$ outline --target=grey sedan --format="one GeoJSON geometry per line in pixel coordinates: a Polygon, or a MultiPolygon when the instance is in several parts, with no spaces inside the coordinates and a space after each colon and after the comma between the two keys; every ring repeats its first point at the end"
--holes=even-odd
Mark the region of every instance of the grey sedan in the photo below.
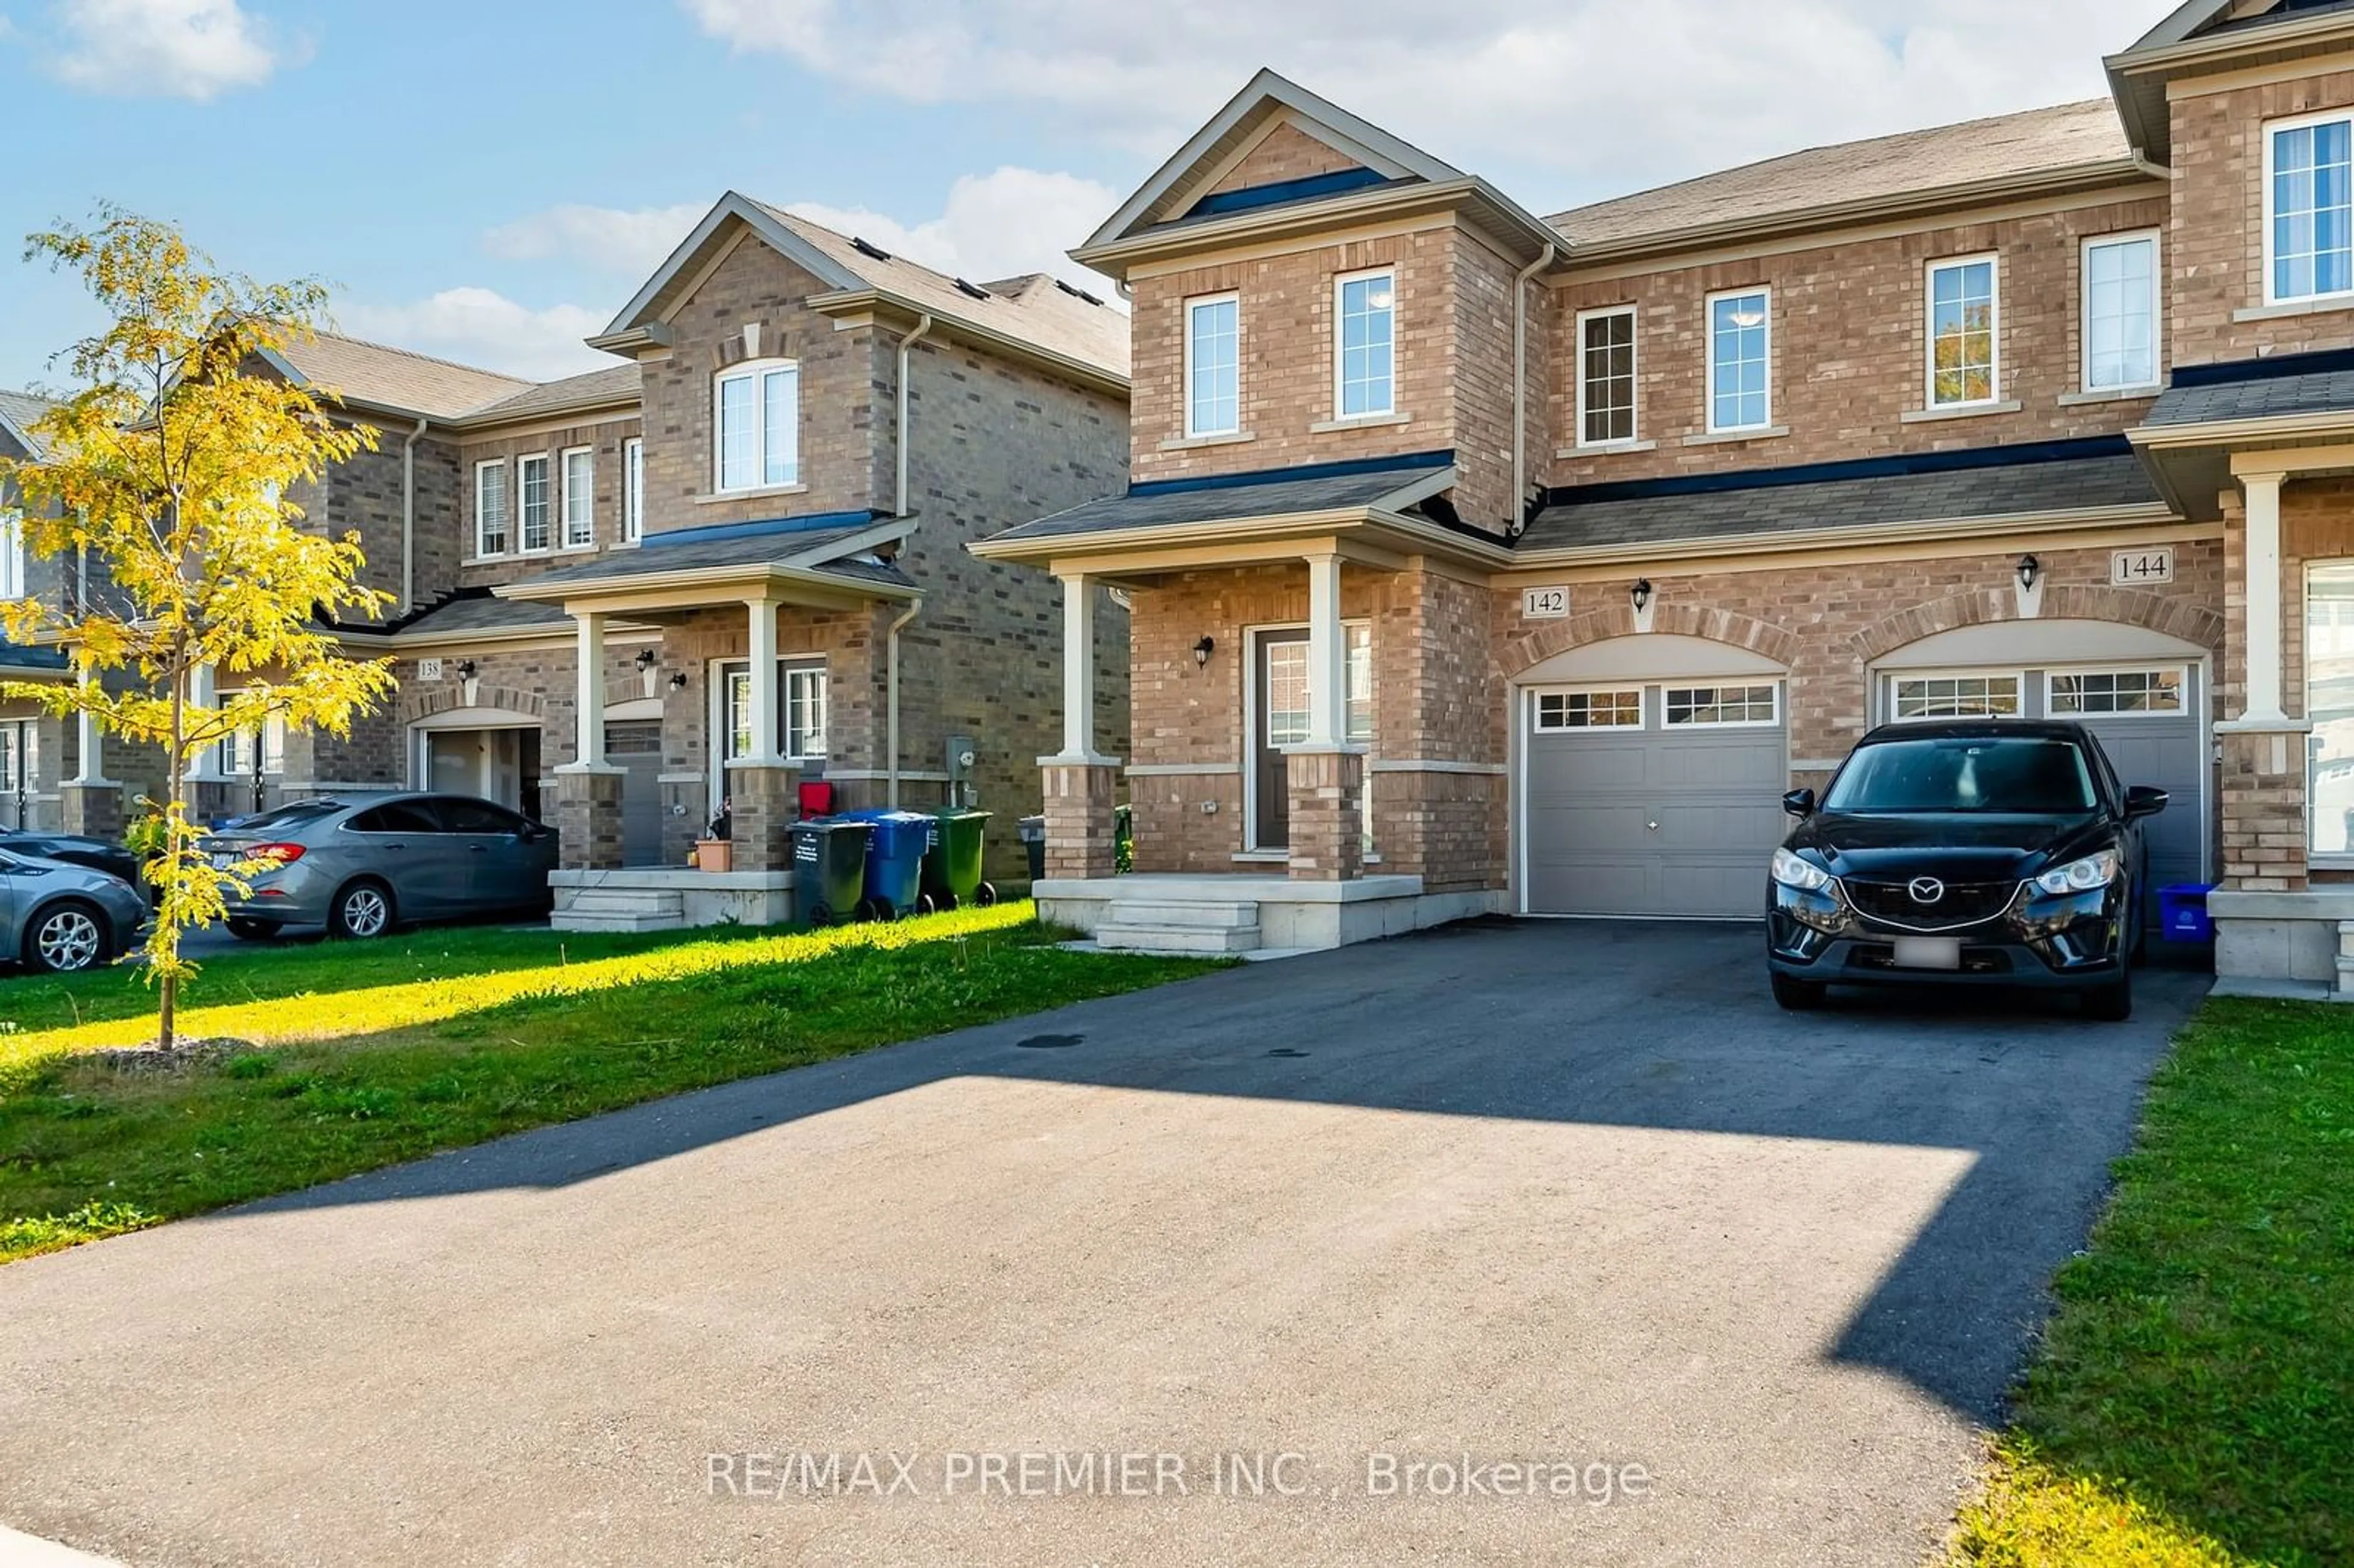
{"type": "Polygon", "coordinates": [[[242,939],[265,938],[289,925],[324,924],[332,936],[372,938],[400,924],[513,910],[544,911],[549,902],[548,876],[557,860],[555,832],[509,809],[475,797],[423,793],[354,793],[298,801],[229,824],[199,841],[218,865],[261,862],[266,868],[249,873],[250,894],[229,901],[228,927],[242,939]]]}
{"type": "Polygon", "coordinates": [[[30,969],[47,972],[71,972],[91,969],[116,958],[131,945],[148,915],[144,894],[122,878],[86,867],[0,850],[0,958],[15,958],[30,969]]]}

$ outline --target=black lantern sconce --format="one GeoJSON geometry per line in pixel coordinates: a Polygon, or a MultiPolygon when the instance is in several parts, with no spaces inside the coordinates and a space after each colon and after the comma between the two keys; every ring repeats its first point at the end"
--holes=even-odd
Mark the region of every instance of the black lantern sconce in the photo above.
{"type": "Polygon", "coordinates": [[[1638,578],[1630,590],[1630,599],[1633,609],[1638,614],[1648,607],[1653,595],[1653,587],[1648,578],[1638,578]]]}
{"type": "Polygon", "coordinates": [[[476,677],[478,667],[474,661],[469,659],[461,662],[456,668],[461,680],[472,681],[476,677]]]}
{"type": "Polygon", "coordinates": [[[2021,591],[2032,591],[2040,576],[2041,563],[2032,553],[2021,556],[2017,567],[2017,578],[2021,591]]]}
{"type": "Polygon", "coordinates": [[[1204,634],[1193,646],[1192,651],[1198,668],[1205,669],[1214,651],[1215,644],[1214,638],[1204,634]]]}
{"type": "Polygon", "coordinates": [[[640,651],[633,660],[634,666],[641,673],[652,670],[658,662],[657,655],[652,648],[646,648],[640,651]]]}
{"type": "Polygon", "coordinates": [[[689,684],[689,675],[684,671],[673,673],[669,683],[670,687],[674,690],[684,690],[689,684]]]}

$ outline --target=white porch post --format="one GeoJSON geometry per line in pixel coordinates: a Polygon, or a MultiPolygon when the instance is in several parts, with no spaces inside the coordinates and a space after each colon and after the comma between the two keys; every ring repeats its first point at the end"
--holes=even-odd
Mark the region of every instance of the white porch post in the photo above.
{"type": "Polygon", "coordinates": [[[574,612],[578,632],[577,660],[578,669],[575,760],[569,767],[580,771],[599,771],[605,768],[603,713],[607,705],[605,670],[605,611],[581,610],[574,612]]]}
{"type": "Polygon", "coordinates": [[[1341,556],[1335,552],[1309,555],[1309,726],[1305,745],[1316,748],[1336,748],[1347,741],[1347,641],[1341,616],[1341,556]]]}
{"type": "Polygon", "coordinates": [[[1093,583],[1086,574],[1076,573],[1059,576],[1064,596],[1064,747],[1056,761],[1087,762],[1099,760],[1094,744],[1096,596],[1093,583]]]}
{"type": "MultiPolygon", "coordinates": [[[[111,783],[103,774],[103,733],[97,716],[86,708],[77,714],[79,764],[74,779],[65,781],[72,784],[103,786],[111,783]]],[[[86,688],[92,683],[94,677],[85,671],[80,677],[80,683],[86,688]]]]}
{"type": "Polygon", "coordinates": [[[751,691],[750,741],[746,765],[771,767],[782,765],[779,731],[779,695],[778,688],[778,605],[769,599],[747,599],[748,620],[748,662],[751,691]]]}
{"type": "Polygon", "coordinates": [[[2285,474],[2276,472],[2242,474],[2246,503],[2245,597],[2246,600],[2245,682],[2242,719],[2250,722],[2285,722],[2283,702],[2283,625],[2280,507],[2285,474]]]}
{"type": "MultiPolygon", "coordinates": [[[[195,707],[209,709],[217,706],[217,687],[216,668],[208,664],[198,664],[190,671],[188,684],[188,703],[195,707]]],[[[220,778],[218,749],[216,746],[199,753],[188,778],[194,781],[207,781],[220,778]]]]}

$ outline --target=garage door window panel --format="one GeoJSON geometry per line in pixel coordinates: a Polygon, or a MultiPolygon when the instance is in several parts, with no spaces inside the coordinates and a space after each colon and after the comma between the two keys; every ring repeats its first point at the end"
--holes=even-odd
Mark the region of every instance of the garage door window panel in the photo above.
{"type": "Polygon", "coordinates": [[[2185,671],[2179,667],[2074,672],[2050,674],[2046,702],[2047,713],[2056,717],[2154,715],[2182,714],[2185,703],[2185,671]]]}
{"type": "Polygon", "coordinates": [[[1537,694],[1535,708],[1535,728],[1543,734],[1591,729],[1638,728],[1642,726],[1641,693],[1639,687],[1587,692],[1537,694]]]}
{"type": "Polygon", "coordinates": [[[1665,689],[1665,723],[1670,728],[1757,726],[1778,725],[1780,718],[1777,684],[1765,684],[1698,687],[1669,687],[1665,689]]]}
{"type": "Polygon", "coordinates": [[[2022,682],[2019,673],[1901,677],[1893,682],[1893,715],[1898,721],[2020,715],[2022,682]]]}

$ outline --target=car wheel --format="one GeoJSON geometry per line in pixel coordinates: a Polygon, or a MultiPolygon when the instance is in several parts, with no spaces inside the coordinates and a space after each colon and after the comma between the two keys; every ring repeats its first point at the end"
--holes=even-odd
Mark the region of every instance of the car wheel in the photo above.
{"type": "Polygon", "coordinates": [[[813,928],[823,928],[832,926],[836,916],[830,906],[821,902],[812,906],[809,912],[809,922],[813,928]]]}
{"type": "Polygon", "coordinates": [[[278,934],[281,927],[281,922],[254,917],[232,916],[224,921],[226,927],[232,936],[239,939],[249,941],[266,939],[278,934]]]}
{"type": "Polygon", "coordinates": [[[59,973],[80,972],[95,967],[107,957],[108,941],[103,916],[91,906],[68,899],[40,910],[26,933],[23,958],[27,966],[42,972],[59,973]]]}
{"type": "Polygon", "coordinates": [[[1810,1011],[1820,1007],[1827,998],[1827,986],[1822,982],[1798,980],[1776,971],[1771,973],[1772,993],[1776,1003],[1786,1011],[1799,1012],[1810,1011]]]}
{"type": "Polygon", "coordinates": [[[383,936],[390,929],[394,915],[390,893],[382,884],[364,879],[346,885],[336,894],[330,910],[329,931],[334,937],[364,939],[383,936]]]}
{"type": "Polygon", "coordinates": [[[2086,1016],[2096,1021],[2117,1022],[2129,1020],[2133,1006],[2131,968],[2122,965],[2115,980],[2084,993],[2083,1005],[2086,1016]]]}

